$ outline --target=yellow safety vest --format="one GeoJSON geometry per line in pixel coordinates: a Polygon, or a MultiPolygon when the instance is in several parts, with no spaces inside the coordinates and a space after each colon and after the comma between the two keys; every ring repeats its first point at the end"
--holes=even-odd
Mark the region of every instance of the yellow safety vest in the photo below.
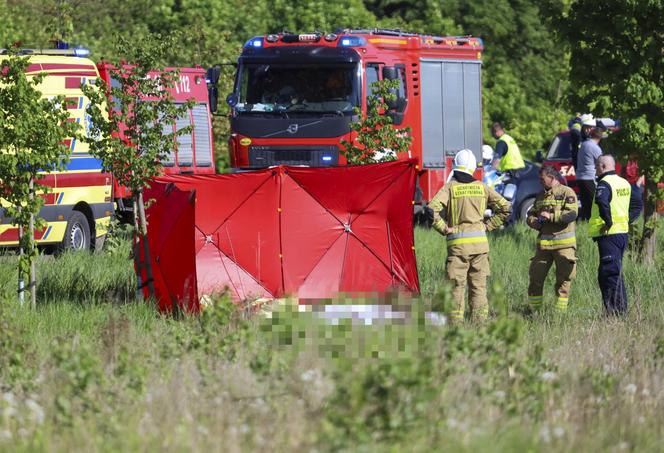
{"type": "MultiPolygon", "coordinates": [[[[629,206],[631,194],[631,186],[627,180],[614,174],[603,176],[602,180],[610,186],[612,195],[610,205],[612,225],[606,234],[609,235],[613,234],[628,233],[629,229],[629,206]]],[[[606,224],[599,214],[599,209],[597,204],[593,201],[589,223],[588,232],[591,237],[597,237],[602,235],[601,228],[606,224]]]]}
{"type": "Polygon", "coordinates": [[[497,141],[504,141],[507,145],[507,153],[500,159],[499,170],[502,172],[524,168],[525,167],[525,163],[520,153],[519,147],[514,139],[510,136],[504,133],[497,141]]]}

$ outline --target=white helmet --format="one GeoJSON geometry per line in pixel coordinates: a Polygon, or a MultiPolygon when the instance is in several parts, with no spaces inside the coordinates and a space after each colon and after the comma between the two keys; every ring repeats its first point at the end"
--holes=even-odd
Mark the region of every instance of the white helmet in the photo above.
{"type": "Polygon", "coordinates": [[[492,160],[494,151],[492,147],[486,144],[482,146],[482,158],[485,160],[492,160]]]}
{"type": "Polygon", "coordinates": [[[595,127],[596,125],[596,121],[593,116],[592,114],[582,114],[580,118],[581,122],[583,126],[590,126],[595,127]]]}
{"type": "Polygon", "coordinates": [[[453,171],[459,171],[463,172],[472,176],[475,171],[477,167],[477,161],[475,156],[471,150],[467,149],[463,149],[456,154],[454,158],[453,167],[453,171]]]}

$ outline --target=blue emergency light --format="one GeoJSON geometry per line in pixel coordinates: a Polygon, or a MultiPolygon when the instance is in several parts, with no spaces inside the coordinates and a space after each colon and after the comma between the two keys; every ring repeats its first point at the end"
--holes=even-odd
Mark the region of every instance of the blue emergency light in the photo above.
{"type": "Polygon", "coordinates": [[[322,160],[327,162],[332,161],[332,156],[322,156],[322,160]]]}
{"type": "Polygon", "coordinates": [[[244,46],[245,47],[262,48],[263,44],[263,38],[261,37],[254,37],[247,41],[244,46]]]}
{"type": "Polygon", "coordinates": [[[367,43],[363,37],[355,36],[342,36],[339,40],[337,45],[341,47],[356,47],[365,45],[367,43]]]}
{"type": "Polygon", "coordinates": [[[75,56],[80,57],[88,57],[90,54],[90,50],[85,48],[79,47],[80,48],[75,48],[74,51],[75,56]]]}

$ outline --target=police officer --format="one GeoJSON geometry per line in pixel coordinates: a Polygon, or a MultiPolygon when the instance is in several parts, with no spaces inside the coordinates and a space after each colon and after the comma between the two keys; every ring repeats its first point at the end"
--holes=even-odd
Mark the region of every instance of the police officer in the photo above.
{"type": "Polygon", "coordinates": [[[492,124],[492,134],[497,140],[495,151],[496,155],[501,159],[498,168],[498,170],[502,172],[513,171],[525,168],[525,163],[521,155],[520,150],[515,140],[510,136],[505,133],[503,127],[498,121],[492,124]]]}
{"type": "Polygon", "coordinates": [[[598,281],[602,295],[603,303],[606,313],[613,315],[623,315],[627,313],[628,305],[626,289],[622,272],[622,258],[628,242],[628,236],[630,217],[629,210],[632,193],[630,183],[616,174],[614,157],[610,155],[602,155],[597,159],[596,168],[598,180],[588,228],[589,234],[597,244],[599,253],[598,281]]]}
{"type": "Polygon", "coordinates": [[[529,272],[530,282],[528,289],[528,297],[531,308],[535,310],[541,308],[543,297],[543,288],[546,277],[553,263],[556,265],[556,278],[555,289],[557,297],[556,309],[561,312],[567,310],[571,281],[576,275],[576,251],[575,222],[578,212],[577,197],[572,189],[560,183],[560,175],[554,167],[546,165],[540,169],[540,180],[544,190],[537,195],[535,202],[527,217],[527,225],[538,231],[536,252],[531,260],[529,272]]]}
{"type": "Polygon", "coordinates": [[[454,159],[452,180],[444,185],[431,201],[430,206],[435,214],[433,226],[437,231],[446,236],[448,254],[446,264],[446,275],[448,280],[452,282],[455,305],[450,315],[450,322],[459,322],[464,320],[465,293],[466,281],[469,287],[469,303],[471,310],[471,316],[474,321],[485,321],[488,316],[488,303],[486,291],[486,279],[490,272],[488,253],[489,247],[486,233],[502,225],[510,215],[511,204],[495,191],[472,177],[476,167],[476,159],[472,151],[465,149],[458,152],[454,159]],[[495,215],[485,220],[484,216],[488,206],[495,215]]]}

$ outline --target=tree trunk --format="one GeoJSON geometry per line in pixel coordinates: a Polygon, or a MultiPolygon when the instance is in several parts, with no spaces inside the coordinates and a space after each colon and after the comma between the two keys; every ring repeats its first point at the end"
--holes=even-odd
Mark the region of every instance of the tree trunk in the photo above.
{"type": "Polygon", "coordinates": [[[140,256],[139,232],[138,221],[138,208],[137,197],[133,196],[132,198],[133,206],[133,228],[134,226],[133,235],[132,252],[136,270],[137,270],[137,287],[136,298],[139,299],[143,298],[142,266],[140,256]]]}
{"type": "Polygon", "coordinates": [[[22,265],[24,250],[22,244],[20,244],[21,239],[23,235],[23,227],[19,225],[19,232],[18,230],[19,240],[19,255],[18,278],[18,297],[20,306],[22,307],[24,303],[24,299],[25,285],[24,276],[22,270],[22,265]]]}
{"type": "Polygon", "coordinates": [[[36,269],[34,251],[35,248],[34,235],[35,230],[34,225],[34,215],[30,215],[29,233],[31,238],[30,263],[30,270],[29,285],[31,301],[30,305],[32,310],[36,309],[36,269]]]}
{"type": "Polygon", "coordinates": [[[651,178],[647,178],[646,183],[644,210],[644,226],[640,249],[640,256],[641,260],[644,264],[651,265],[655,264],[656,238],[657,210],[656,211],[658,189],[656,181],[651,178]]]}
{"type": "MultiPolygon", "coordinates": [[[[34,218],[34,214],[30,214],[29,228],[30,248],[29,252],[30,260],[30,269],[29,284],[31,299],[31,309],[36,309],[36,282],[35,255],[34,253],[35,249],[34,234],[35,236],[34,218]]],[[[32,202],[34,199],[34,182],[31,178],[29,186],[30,193],[29,197],[32,202]]]]}
{"type": "Polygon", "coordinates": [[[138,215],[140,241],[142,242],[144,259],[144,264],[146,271],[147,281],[150,297],[154,297],[155,293],[153,276],[151,264],[149,244],[147,237],[147,224],[145,212],[145,206],[143,196],[143,191],[141,190],[138,194],[138,198],[137,202],[138,206],[138,215]]]}

